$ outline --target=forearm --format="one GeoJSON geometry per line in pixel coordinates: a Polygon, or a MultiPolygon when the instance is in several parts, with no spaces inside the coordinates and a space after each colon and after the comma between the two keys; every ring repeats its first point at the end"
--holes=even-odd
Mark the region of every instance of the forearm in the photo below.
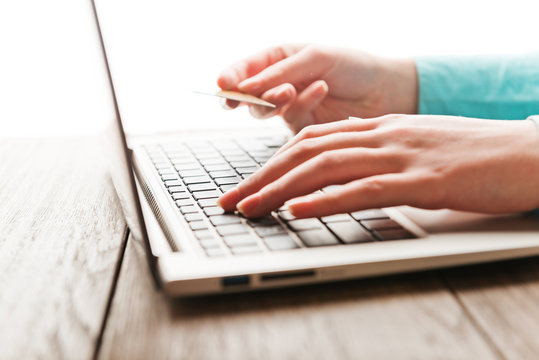
{"type": "Polygon", "coordinates": [[[419,89],[418,106],[418,113],[424,114],[457,115],[471,117],[495,119],[523,119],[530,115],[539,113],[539,54],[508,57],[428,57],[416,59],[419,89]]]}

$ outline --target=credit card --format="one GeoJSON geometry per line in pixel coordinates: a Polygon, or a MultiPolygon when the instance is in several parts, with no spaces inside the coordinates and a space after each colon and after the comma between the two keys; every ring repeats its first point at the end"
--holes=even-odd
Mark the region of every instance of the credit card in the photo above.
{"type": "Polygon", "coordinates": [[[264,106],[272,108],[276,108],[276,105],[249,94],[228,90],[221,90],[214,93],[199,91],[194,91],[195,93],[204,95],[215,96],[236,101],[253,104],[264,106]]]}

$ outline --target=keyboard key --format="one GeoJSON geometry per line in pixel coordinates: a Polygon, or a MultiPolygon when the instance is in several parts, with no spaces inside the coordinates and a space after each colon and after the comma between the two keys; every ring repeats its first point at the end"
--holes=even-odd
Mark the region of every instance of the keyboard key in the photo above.
{"type": "Polygon", "coordinates": [[[170,194],[184,192],[186,191],[186,188],[183,186],[170,186],[168,189],[168,190],[170,194]]]}
{"type": "Polygon", "coordinates": [[[212,178],[221,178],[232,177],[236,176],[236,172],[230,169],[231,170],[217,171],[210,171],[209,173],[212,178]]]}
{"type": "MultiPolygon", "coordinates": [[[[188,193],[184,192],[180,193],[174,193],[172,194],[172,198],[175,200],[183,200],[188,199],[190,198],[188,193]]],[[[179,205],[182,206],[184,205],[179,205]]]]}
{"type": "Polygon", "coordinates": [[[231,251],[234,255],[239,255],[248,254],[259,253],[263,251],[256,245],[251,245],[253,246],[248,246],[236,247],[232,248],[231,251]]]}
{"type": "Polygon", "coordinates": [[[211,206],[209,207],[205,207],[203,210],[204,212],[207,216],[220,215],[224,214],[225,212],[221,207],[215,206],[211,206]]]}
{"type": "Polygon", "coordinates": [[[301,231],[305,230],[318,229],[322,228],[322,225],[318,219],[306,219],[292,220],[288,222],[288,225],[295,231],[301,231]]]}
{"type": "Polygon", "coordinates": [[[203,166],[218,165],[226,164],[226,162],[223,158],[219,157],[220,158],[213,158],[203,159],[199,159],[199,161],[203,166]]]}
{"type": "Polygon", "coordinates": [[[169,168],[170,164],[169,163],[165,158],[163,161],[155,162],[154,163],[155,168],[158,170],[165,169],[169,168]]]}
{"type": "Polygon", "coordinates": [[[239,167],[235,169],[242,175],[247,174],[251,174],[255,172],[260,168],[257,167],[239,167]]]}
{"type": "Polygon", "coordinates": [[[289,210],[280,210],[278,213],[279,217],[285,221],[288,221],[296,219],[290,212],[289,210]]]}
{"type": "Polygon", "coordinates": [[[204,208],[207,207],[213,207],[217,206],[217,202],[218,198],[211,198],[209,199],[204,199],[198,200],[198,204],[202,207],[204,208]]]}
{"type": "Polygon", "coordinates": [[[211,180],[211,178],[209,176],[205,175],[204,176],[192,177],[188,177],[183,179],[186,185],[190,185],[192,184],[210,182],[211,180]]]}
{"type": "Polygon", "coordinates": [[[237,224],[241,223],[241,221],[239,215],[230,214],[227,214],[223,215],[219,215],[211,216],[210,219],[211,223],[216,226],[228,224],[237,224]]]}
{"type": "Polygon", "coordinates": [[[256,163],[252,160],[247,160],[245,161],[232,161],[231,160],[230,165],[235,168],[256,167],[256,163]]]}
{"type": "Polygon", "coordinates": [[[230,151],[240,151],[238,147],[233,141],[229,140],[224,140],[218,139],[220,140],[215,140],[211,141],[211,144],[217,149],[223,151],[221,152],[230,151]]]}
{"type": "Polygon", "coordinates": [[[335,233],[339,239],[341,239],[344,243],[348,244],[366,242],[374,241],[375,240],[368,231],[367,231],[360,225],[355,221],[351,221],[345,222],[340,222],[330,223],[327,225],[329,229],[335,233]]]}
{"type": "Polygon", "coordinates": [[[191,205],[195,205],[194,201],[188,198],[186,199],[181,199],[176,201],[176,205],[179,207],[182,207],[191,205]]]}
{"type": "Polygon", "coordinates": [[[264,226],[279,225],[279,223],[273,216],[267,215],[269,216],[261,217],[262,218],[249,219],[248,222],[252,227],[264,226]]]}
{"type": "Polygon", "coordinates": [[[175,169],[180,172],[183,171],[193,170],[197,170],[200,169],[201,165],[197,162],[189,162],[187,163],[183,163],[175,164],[175,169]]]}
{"type": "Polygon", "coordinates": [[[374,231],[375,236],[377,236],[380,240],[385,241],[390,240],[409,239],[416,238],[416,236],[411,233],[407,230],[403,228],[399,229],[390,229],[380,230],[374,231]]]}
{"type": "Polygon", "coordinates": [[[165,181],[175,180],[179,180],[179,176],[175,173],[173,174],[165,174],[161,175],[162,180],[165,181]]]}
{"type": "Polygon", "coordinates": [[[352,217],[357,220],[381,219],[388,218],[387,214],[383,211],[384,210],[379,209],[371,209],[367,210],[364,210],[351,213],[352,217]]]}
{"type": "Polygon", "coordinates": [[[223,193],[228,191],[236,187],[236,184],[231,184],[227,185],[224,185],[220,186],[220,188],[223,193]]]}
{"type": "Polygon", "coordinates": [[[187,205],[189,206],[184,206],[180,207],[180,212],[183,214],[191,213],[196,212],[198,212],[198,208],[192,205],[187,205]]]}
{"type": "Polygon", "coordinates": [[[197,184],[192,184],[187,186],[188,190],[191,192],[207,190],[216,190],[217,188],[215,184],[211,183],[201,183],[197,184]]]}
{"type": "Polygon", "coordinates": [[[323,217],[321,219],[324,223],[328,223],[346,221],[350,221],[352,220],[349,214],[337,214],[335,215],[334,215],[323,217]]]}
{"type": "Polygon", "coordinates": [[[203,230],[198,230],[194,231],[194,234],[196,238],[200,240],[205,239],[213,239],[214,237],[214,236],[210,230],[205,229],[203,230]]]}
{"type": "Polygon", "coordinates": [[[254,229],[256,233],[260,236],[264,238],[265,237],[273,236],[274,235],[285,234],[287,233],[286,229],[284,229],[280,224],[278,225],[267,226],[263,226],[255,227],[254,229]]]}
{"type": "Polygon", "coordinates": [[[165,168],[158,169],[159,176],[160,175],[168,175],[170,174],[175,175],[177,174],[176,170],[172,168],[167,167],[165,168]]]}
{"type": "Polygon", "coordinates": [[[184,178],[187,177],[202,176],[206,175],[206,173],[205,171],[201,169],[196,169],[198,170],[186,170],[180,171],[178,172],[180,176],[180,177],[184,178]]]}
{"type": "Polygon", "coordinates": [[[269,150],[256,151],[252,151],[248,152],[250,156],[255,157],[253,158],[260,157],[270,157],[276,152],[272,150],[267,149],[269,150]]]}
{"type": "Polygon", "coordinates": [[[298,236],[306,246],[311,247],[324,246],[331,245],[335,245],[339,244],[338,239],[325,228],[320,228],[322,229],[310,230],[302,231],[297,233],[298,236]]]}
{"type": "Polygon", "coordinates": [[[197,221],[203,220],[205,218],[199,213],[187,213],[189,214],[185,214],[184,217],[188,222],[197,221]]]}
{"type": "Polygon", "coordinates": [[[397,229],[402,228],[402,226],[393,220],[389,218],[385,218],[387,219],[381,219],[365,220],[361,221],[362,225],[369,230],[374,231],[372,230],[393,229],[397,229]]]}
{"type": "Polygon", "coordinates": [[[205,249],[215,248],[219,248],[220,246],[220,244],[218,240],[214,238],[207,238],[205,239],[201,239],[199,242],[201,246],[205,249]]]}
{"type": "Polygon", "coordinates": [[[213,198],[218,198],[222,193],[218,190],[210,190],[206,191],[196,191],[192,193],[194,198],[198,200],[202,199],[213,198]]]}
{"type": "Polygon", "coordinates": [[[223,238],[224,242],[231,248],[251,245],[256,245],[257,243],[257,239],[253,236],[250,234],[236,234],[238,235],[234,235],[224,236],[223,238]]]}
{"type": "Polygon", "coordinates": [[[225,155],[224,158],[228,161],[247,161],[252,159],[247,155],[245,154],[236,154],[234,155],[225,155]]]}
{"type": "Polygon", "coordinates": [[[198,160],[213,159],[222,159],[222,158],[218,152],[212,149],[210,150],[198,153],[195,153],[195,158],[196,156],[198,160]]]}
{"type": "Polygon", "coordinates": [[[274,251],[294,249],[299,248],[295,241],[289,236],[285,234],[280,235],[265,237],[263,240],[270,250],[274,251]]]}
{"type": "Polygon", "coordinates": [[[243,224],[234,224],[230,225],[225,225],[217,226],[216,228],[219,234],[223,236],[248,233],[248,226],[247,226],[243,224]]]}
{"type": "Polygon", "coordinates": [[[234,184],[232,185],[238,184],[241,180],[239,177],[235,176],[233,177],[229,177],[217,178],[215,179],[215,183],[218,185],[229,185],[234,184]]]}
{"type": "Polygon", "coordinates": [[[164,181],[164,183],[167,188],[170,187],[176,187],[183,186],[183,183],[179,180],[166,180],[168,181],[164,181]]]}
{"type": "Polygon", "coordinates": [[[222,257],[226,254],[224,250],[220,248],[207,248],[209,249],[205,249],[206,255],[210,257],[222,257]]]}
{"type": "Polygon", "coordinates": [[[209,172],[214,171],[222,171],[231,170],[231,167],[227,164],[220,164],[216,165],[207,165],[203,167],[209,172]]]}
{"type": "Polygon", "coordinates": [[[189,225],[192,230],[201,230],[209,228],[205,221],[191,221],[193,222],[189,222],[189,225]]]}
{"type": "Polygon", "coordinates": [[[257,161],[259,163],[264,163],[268,161],[271,157],[269,156],[254,156],[255,161],[257,161]]]}

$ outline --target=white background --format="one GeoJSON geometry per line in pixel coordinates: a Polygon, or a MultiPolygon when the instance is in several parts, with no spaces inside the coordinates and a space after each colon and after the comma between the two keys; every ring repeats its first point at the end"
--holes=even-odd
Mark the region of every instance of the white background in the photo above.
{"type": "MultiPolygon", "coordinates": [[[[241,126],[262,123],[251,119],[245,109],[226,112],[220,107],[217,99],[193,94],[191,90],[216,88],[215,80],[220,71],[229,64],[245,56],[269,46],[285,42],[311,42],[358,48],[375,53],[390,56],[457,54],[514,53],[538,51],[539,22],[536,1],[410,0],[406,1],[384,0],[360,1],[340,0],[322,1],[286,0],[264,1],[244,0],[240,1],[122,0],[101,0],[100,5],[103,29],[124,122],[131,132],[173,130],[204,126],[241,126]]],[[[0,136],[41,136],[82,134],[95,131],[101,117],[95,108],[99,90],[95,49],[89,45],[93,29],[87,0],[1,0],[0,8],[0,136]]],[[[268,122],[278,124],[280,120],[274,119],[268,122]]]]}

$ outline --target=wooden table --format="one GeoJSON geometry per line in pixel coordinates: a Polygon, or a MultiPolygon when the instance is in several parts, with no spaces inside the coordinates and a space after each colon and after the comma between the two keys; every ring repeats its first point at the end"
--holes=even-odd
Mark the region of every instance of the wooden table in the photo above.
{"type": "Polygon", "coordinates": [[[396,358],[419,359],[539,359],[539,258],[534,258],[491,264],[240,295],[217,296],[183,300],[169,300],[153,287],[142,246],[130,240],[105,164],[98,155],[98,143],[94,138],[0,140],[0,324],[0,359],[299,359],[376,359],[396,358]]]}

